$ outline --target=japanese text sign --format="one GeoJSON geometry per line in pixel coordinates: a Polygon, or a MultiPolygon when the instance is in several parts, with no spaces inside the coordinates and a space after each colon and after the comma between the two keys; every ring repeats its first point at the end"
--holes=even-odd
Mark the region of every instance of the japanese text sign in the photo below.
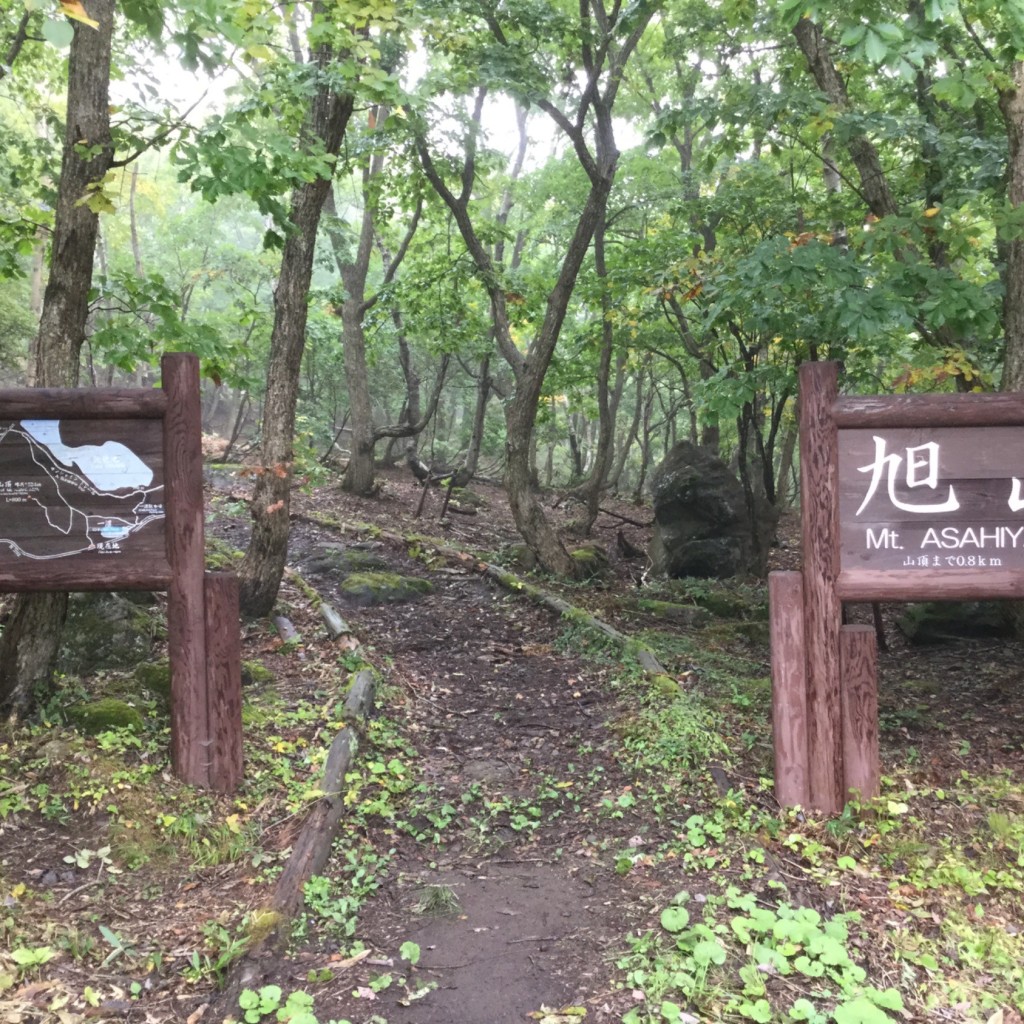
{"type": "Polygon", "coordinates": [[[974,428],[934,427],[887,429],[844,429],[839,431],[839,504],[841,569],[890,570],[940,569],[949,570],[1024,569],[1024,429],[1012,425],[974,428]]]}

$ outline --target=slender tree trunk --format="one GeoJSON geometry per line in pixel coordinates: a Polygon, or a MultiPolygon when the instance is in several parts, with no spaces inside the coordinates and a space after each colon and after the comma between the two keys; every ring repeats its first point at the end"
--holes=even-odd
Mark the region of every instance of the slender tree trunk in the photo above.
{"type": "Polygon", "coordinates": [[[341,312],[345,375],[349,393],[351,436],[351,454],[342,485],[346,492],[361,495],[372,494],[374,486],[374,427],[363,319],[368,306],[366,302],[366,285],[374,238],[374,205],[370,195],[370,183],[383,169],[383,154],[373,154],[363,172],[362,181],[363,208],[358,241],[354,258],[339,265],[346,295],[341,312]]]}
{"type": "Polygon", "coordinates": [[[643,371],[637,375],[635,387],[636,391],[632,420],[628,431],[623,441],[618,447],[615,463],[609,475],[609,483],[613,490],[618,494],[619,484],[630,452],[637,438],[643,405],[643,389],[642,385],[643,371]]]}
{"type": "Polygon", "coordinates": [[[580,413],[570,413],[567,408],[566,412],[567,420],[567,442],[569,450],[571,466],[571,472],[570,485],[576,485],[583,478],[583,456],[579,439],[580,429],[580,413]]]}
{"type": "MultiPolygon", "coordinates": [[[[383,171],[384,155],[376,152],[364,169],[362,181],[363,209],[356,252],[353,259],[345,260],[345,241],[336,230],[329,233],[336,261],[346,292],[341,311],[345,377],[348,390],[351,438],[350,455],[342,486],[349,494],[370,495],[374,490],[374,450],[376,441],[384,437],[414,436],[422,431],[429,418],[436,410],[436,398],[426,418],[418,415],[419,394],[417,381],[410,380],[411,367],[406,367],[407,393],[417,408],[417,417],[404,426],[375,429],[366,352],[366,342],[363,322],[366,314],[376,303],[380,294],[366,296],[366,286],[375,239],[374,220],[376,211],[371,191],[372,180],[383,171]]],[[[384,284],[390,283],[403,259],[418,226],[422,206],[418,204],[398,252],[394,257],[382,251],[385,267],[384,284]]],[[[387,108],[377,107],[372,116],[372,124],[381,124],[387,117],[387,108]]],[[[396,324],[401,331],[400,313],[393,311],[396,324]]],[[[328,196],[329,211],[334,211],[333,194],[328,196]]],[[[400,336],[400,346],[405,338],[400,336]]]]}
{"type": "MultiPolygon", "coordinates": [[[[49,275],[45,289],[36,349],[35,384],[42,387],[64,387],[77,385],[81,348],[84,343],[99,217],[81,200],[91,184],[102,181],[113,160],[109,113],[109,88],[114,6],[112,0],[86,0],[87,15],[100,24],[95,29],[76,20],[69,56],[66,125],[51,250],[49,275]]],[[[67,594],[46,593],[18,596],[0,638],[0,706],[17,714],[27,710],[38,691],[51,680],[67,609],[67,594]]]]}
{"type": "MultiPolygon", "coordinates": [[[[587,79],[578,108],[569,115],[542,97],[536,103],[553,119],[571,143],[576,156],[589,181],[590,188],[546,304],[545,315],[524,356],[514,343],[501,270],[482,243],[469,212],[476,173],[477,136],[487,88],[478,89],[461,177],[461,191],[457,196],[442,179],[423,137],[417,138],[417,150],[428,180],[451,211],[490,299],[496,343],[515,376],[515,392],[506,405],[506,487],[516,527],[546,570],[563,575],[576,575],[576,564],[545,517],[533,491],[532,437],[544,380],[555,349],[579,273],[595,230],[604,215],[617,166],[612,110],[625,67],[655,10],[653,5],[637,9],[625,34],[614,35],[625,26],[617,23],[622,10],[617,3],[610,11],[603,3],[580,4],[581,67],[587,79]]],[[[506,48],[508,41],[496,14],[489,22],[496,45],[506,48]]]]}
{"type": "Polygon", "coordinates": [[[614,345],[614,335],[605,250],[606,217],[602,217],[595,228],[594,239],[595,273],[601,287],[601,331],[602,341],[597,375],[598,431],[589,481],[581,489],[585,504],[585,513],[572,524],[573,532],[584,537],[589,536],[599,511],[600,497],[611,468],[615,421],[623,385],[624,352],[619,358],[614,389],[610,389],[611,368],[614,345]]]}
{"type": "MultiPolygon", "coordinates": [[[[843,111],[850,107],[846,85],[835,65],[820,27],[808,17],[802,17],[792,30],[806,59],[811,73],[818,87],[835,106],[843,111]]],[[[872,213],[879,218],[898,213],[898,207],[892,195],[876,149],[865,134],[853,134],[847,141],[847,148],[860,177],[861,191],[872,213]]]]}
{"type": "MultiPolygon", "coordinates": [[[[1004,295],[1004,327],[1006,351],[1002,383],[1002,390],[1024,391],[1024,239],[1016,238],[1005,244],[1004,295]]],[[[1012,66],[1014,88],[1001,91],[999,100],[1008,135],[1008,200],[1015,209],[1024,205],[1024,61],[1018,61],[1012,66]]]]}
{"type": "Polygon", "coordinates": [[[487,407],[492,387],[492,381],[489,370],[490,366],[490,358],[486,356],[481,360],[477,382],[476,399],[471,437],[464,464],[464,474],[467,484],[476,474],[483,442],[487,407]]]}
{"type": "Polygon", "coordinates": [[[653,379],[651,379],[644,406],[642,421],[643,425],[643,440],[641,446],[641,459],[636,486],[633,495],[634,504],[641,504],[647,474],[650,462],[653,430],[651,422],[656,389],[653,379]]]}
{"type": "MultiPolygon", "coordinates": [[[[240,600],[243,613],[250,616],[267,615],[273,607],[283,574],[288,545],[290,497],[294,466],[294,426],[308,308],[308,299],[317,230],[331,179],[319,177],[299,187],[292,193],[290,215],[292,229],[286,238],[275,296],[275,309],[263,413],[261,467],[251,504],[253,527],[249,547],[239,568],[240,600]]],[[[307,130],[328,155],[336,158],[353,108],[353,97],[335,93],[328,72],[334,56],[328,44],[322,44],[313,56],[321,76],[313,99],[307,130]]],[[[313,6],[313,18],[324,18],[324,4],[318,0],[313,6]]]]}

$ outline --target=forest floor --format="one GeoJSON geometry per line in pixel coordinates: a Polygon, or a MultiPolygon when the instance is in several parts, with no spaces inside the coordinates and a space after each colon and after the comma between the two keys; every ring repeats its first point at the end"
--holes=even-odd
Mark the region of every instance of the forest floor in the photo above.
{"type": "MultiPolygon", "coordinates": [[[[380,679],[376,704],[347,781],[346,812],[329,866],[306,886],[306,907],[285,948],[263,953],[234,1015],[251,1022],[285,1019],[360,1024],[590,1024],[716,1021],[955,1021],[1012,1024],[1024,1007],[1024,646],[1002,639],[961,639],[913,647],[895,625],[900,608],[883,609],[889,651],[881,656],[883,797],[830,821],[778,808],[772,794],[766,598],[760,582],[649,581],[642,560],[620,557],[616,534],[643,548],[651,511],[608,499],[595,538],[613,554],[607,572],[583,585],[530,576],[531,583],[596,616],[656,653],[668,675],[650,680],[636,664],[634,647],[617,645],[575,616],[562,617],[480,572],[485,563],[512,565],[517,538],[500,487],[474,484],[483,504],[475,515],[439,515],[441,495],[433,491],[417,520],[418,487],[396,471],[375,499],[355,499],[328,485],[295,496],[289,568],[278,605],[298,634],[283,641],[267,620],[246,625],[246,780],[234,798],[199,795],[172,779],[166,761],[166,707],[145,691],[132,697],[147,717],[142,735],[115,730],[84,738],[62,724],[62,708],[83,693],[125,692],[122,671],[67,682],[41,723],[10,728],[0,746],[0,1020],[28,1024],[83,1021],[218,1022],[226,1016],[217,990],[231,979],[312,802],[351,672],[370,665],[380,679]],[[387,572],[426,581],[429,591],[393,604],[345,603],[339,586],[359,572],[387,572]],[[342,612],[351,632],[332,641],[321,624],[316,594],[342,612]]],[[[217,559],[245,545],[244,480],[209,493],[208,529],[217,559]]],[[[783,526],[776,562],[790,568],[799,557],[783,526]]],[[[577,510],[564,504],[547,510],[562,526],[577,510]]]]}

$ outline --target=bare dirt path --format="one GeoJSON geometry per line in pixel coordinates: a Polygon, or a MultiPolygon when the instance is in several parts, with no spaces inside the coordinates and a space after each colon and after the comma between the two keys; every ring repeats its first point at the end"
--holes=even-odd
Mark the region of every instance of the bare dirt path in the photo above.
{"type": "MultiPolygon", "coordinates": [[[[317,996],[332,1016],[364,1021],[372,1012],[394,1024],[511,1024],[544,1007],[586,1006],[589,1020],[611,1020],[622,1011],[622,994],[609,989],[613,957],[625,928],[647,910],[635,884],[613,871],[615,855],[640,848],[652,838],[617,802],[632,806],[631,780],[616,756],[620,743],[610,724],[628,711],[610,684],[619,666],[580,658],[564,622],[466,568],[415,559],[389,543],[366,543],[357,550],[374,568],[428,579],[433,591],[406,603],[343,610],[386,679],[382,711],[399,721],[418,752],[411,767],[431,792],[431,806],[446,808],[442,831],[424,817],[410,823],[419,840],[382,819],[372,839],[396,850],[386,883],[365,906],[356,934],[374,953],[317,996]],[[421,958],[413,971],[396,956],[402,942],[416,942],[421,958]],[[407,980],[373,992],[374,977],[391,972],[390,959],[407,980]],[[432,984],[437,988],[406,1006],[410,994],[432,984]]],[[[294,566],[329,600],[339,600],[331,555],[344,559],[344,542],[304,523],[293,540],[294,566]]],[[[306,954],[323,946],[314,935],[306,954]]]]}

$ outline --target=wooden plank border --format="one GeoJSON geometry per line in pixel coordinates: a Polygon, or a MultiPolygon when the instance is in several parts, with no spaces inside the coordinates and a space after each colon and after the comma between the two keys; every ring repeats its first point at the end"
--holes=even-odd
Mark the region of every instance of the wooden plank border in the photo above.
{"type": "MultiPolygon", "coordinates": [[[[49,419],[163,419],[167,411],[168,397],[163,389],[71,389],[28,388],[24,389],[0,389],[0,420],[12,419],[39,418],[43,412],[49,419]]],[[[175,360],[182,353],[172,353],[163,358],[175,360]]]]}
{"type": "MultiPolygon", "coordinates": [[[[835,400],[832,413],[836,428],[881,429],[984,426],[1024,426],[1024,393],[981,393],[957,395],[941,394],[876,396],[844,396],[835,400]]],[[[820,363],[811,365],[827,366],[836,364],[820,363]]]]}

